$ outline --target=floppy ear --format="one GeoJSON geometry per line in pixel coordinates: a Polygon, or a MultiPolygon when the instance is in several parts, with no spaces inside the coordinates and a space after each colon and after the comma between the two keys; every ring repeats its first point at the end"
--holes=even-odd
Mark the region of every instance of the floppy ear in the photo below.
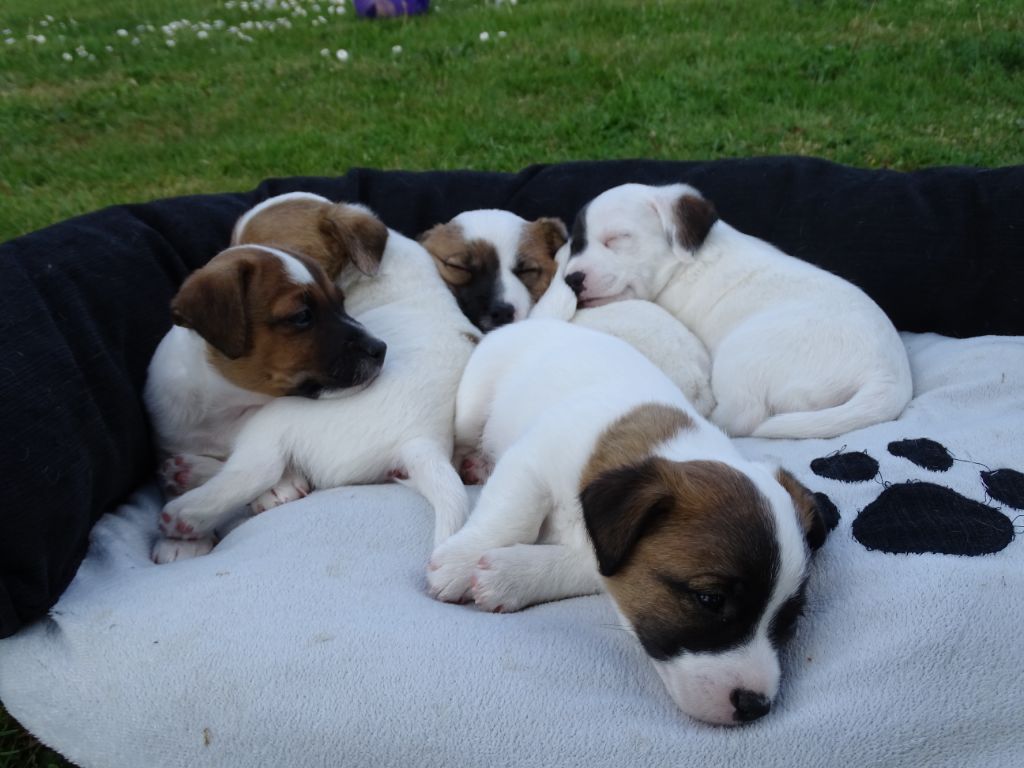
{"type": "Polygon", "coordinates": [[[533,241],[541,244],[553,261],[556,253],[568,241],[568,233],[565,225],[559,218],[543,217],[527,224],[528,235],[533,241]]]}
{"type": "Polygon", "coordinates": [[[781,468],[776,471],[776,478],[791,497],[808,546],[812,552],[817,551],[824,543],[829,532],[818,499],[790,473],[781,468]]]}
{"type": "Polygon", "coordinates": [[[172,320],[177,325],[194,330],[212,346],[231,359],[239,358],[248,351],[250,343],[250,322],[247,310],[247,293],[254,266],[250,261],[243,259],[219,260],[215,257],[210,263],[191,274],[185,281],[171,303],[172,320]]]}
{"type": "Polygon", "coordinates": [[[601,576],[610,577],[620,569],[637,542],[658,518],[671,502],[671,498],[660,477],[653,459],[635,466],[620,468],[603,473],[585,487],[580,495],[585,524],[596,554],[601,576]]]}
{"type": "Polygon", "coordinates": [[[371,213],[356,207],[340,203],[326,209],[319,226],[331,257],[330,264],[325,265],[329,277],[334,281],[347,263],[352,263],[359,271],[368,276],[377,275],[389,235],[386,225],[371,213]]]}
{"type": "Polygon", "coordinates": [[[450,222],[436,225],[418,236],[417,241],[430,253],[441,276],[447,285],[453,290],[455,286],[463,285],[471,280],[471,275],[469,271],[448,265],[448,259],[466,251],[466,243],[460,226],[450,222]]]}
{"type": "Polygon", "coordinates": [[[702,246],[712,227],[719,218],[714,205],[693,188],[686,185],[675,185],[656,189],[654,205],[675,254],[688,259],[702,246]]]}

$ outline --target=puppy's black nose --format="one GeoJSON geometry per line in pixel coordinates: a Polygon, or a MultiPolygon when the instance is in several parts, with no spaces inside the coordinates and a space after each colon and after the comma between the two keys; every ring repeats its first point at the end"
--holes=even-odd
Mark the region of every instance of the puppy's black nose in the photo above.
{"type": "Polygon", "coordinates": [[[582,291],[585,279],[585,273],[578,271],[569,274],[565,277],[565,281],[578,297],[582,291]]]}
{"type": "Polygon", "coordinates": [[[513,306],[506,302],[497,302],[492,307],[490,313],[493,325],[493,327],[496,327],[511,323],[513,321],[515,311],[513,306]]]}
{"type": "Polygon", "coordinates": [[[765,696],[746,689],[734,689],[730,695],[730,701],[735,708],[734,719],[740,722],[749,722],[760,718],[769,713],[772,704],[765,696]]]}
{"type": "Polygon", "coordinates": [[[357,349],[371,359],[378,362],[383,362],[386,354],[387,346],[383,341],[370,336],[364,336],[349,342],[350,347],[357,349]]]}

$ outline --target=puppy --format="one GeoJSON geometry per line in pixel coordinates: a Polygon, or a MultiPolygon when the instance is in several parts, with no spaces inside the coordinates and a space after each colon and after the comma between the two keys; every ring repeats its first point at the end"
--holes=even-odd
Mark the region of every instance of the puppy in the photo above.
{"type": "MultiPolygon", "coordinates": [[[[207,535],[234,506],[267,491],[291,465],[316,488],[399,480],[407,483],[430,501],[436,513],[435,544],[462,526],[469,506],[466,491],[452,465],[454,397],[462,371],[480,334],[462,314],[428,254],[419,244],[387,228],[363,206],[343,205],[345,235],[358,238],[364,244],[380,244],[377,264],[362,266],[375,273],[374,277],[359,271],[355,264],[346,264],[337,276],[348,308],[367,330],[386,341],[389,361],[373,385],[340,400],[312,401],[304,398],[280,398],[265,405],[247,421],[234,440],[232,454],[214,478],[167,504],[161,517],[161,528],[166,535],[187,538],[207,535]]],[[[243,219],[235,230],[235,241],[246,243],[251,236],[267,237],[266,233],[320,231],[323,237],[335,237],[319,228],[325,217],[337,219],[337,205],[309,193],[268,200],[243,219]]],[[[377,245],[365,249],[372,259],[377,245]]]]}
{"type": "Polygon", "coordinates": [[[712,362],[711,388],[717,404],[710,419],[733,435],[782,438],[831,437],[879,422],[897,418],[912,396],[911,372],[906,351],[895,328],[879,307],[857,287],[817,267],[787,255],[762,240],[741,233],[719,219],[713,205],[690,186],[679,184],[662,187],[627,184],[603,192],[580,211],[574,223],[566,281],[576,291],[581,306],[590,307],[633,297],[657,302],[694,332],[708,348],[712,362]]]}
{"type": "MultiPolygon", "coordinates": [[[[387,347],[346,314],[342,296],[317,263],[302,255],[259,245],[229,247],[188,277],[171,303],[173,326],[158,346],[151,360],[143,396],[154,429],[165,493],[176,496],[205,482],[221,468],[239,431],[259,408],[278,396],[333,397],[347,389],[369,383],[379,373],[387,347]]],[[[211,549],[212,537],[186,543],[158,541],[153,557],[160,563],[211,549]]],[[[302,477],[288,476],[272,490],[279,503],[304,495],[310,490],[302,477]]],[[[263,500],[257,510],[272,505],[272,500],[263,500]]]]}
{"type": "Polygon", "coordinates": [[[684,712],[707,722],[735,725],[767,714],[780,685],[779,647],[789,638],[803,605],[810,553],[824,542],[827,531],[812,495],[787,472],[745,459],[725,435],[700,417],[677,388],[640,353],[616,338],[562,322],[529,320],[489,333],[472,356],[458,391],[456,431],[459,444],[477,445],[497,462],[465,527],[434,550],[427,576],[431,595],[453,603],[471,598],[486,610],[511,611],[536,603],[606,590],[654,664],[673,699],[684,712]]]}
{"type": "Polygon", "coordinates": [[[558,218],[542,218],[530,222],[508,211],[488,209],[463,212],[447,223],[437,225],[417,238],[433,257],[439,272],[455,297],[463,313],[483,332],[526,317],[531,307],[545,292],[556,269],[555,254],[568,238],[565,226],[558,218]]]}

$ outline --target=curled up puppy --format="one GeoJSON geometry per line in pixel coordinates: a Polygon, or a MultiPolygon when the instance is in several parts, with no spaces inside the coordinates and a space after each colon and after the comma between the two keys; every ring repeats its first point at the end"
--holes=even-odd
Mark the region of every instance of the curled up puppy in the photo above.
{"type": "MultiPolygon", "coordinates": [[[[281,395],[312,399],[336,397],[353,388],[368,385],[380,372],[387,346],[346,313],[342,295],[317,262],[299,254],[260,245],[231,246],[188,277],[171,303],[174,325],[153,353],[144,390],[144,399],[153,427],[161,463],[159,472],[165,493],[173,498],[203,484],[221,469],[240,430],[259,408],[281,395]]],[[[206,552],[214,545],[212,535],[188,539],[159,539],[152,555],[159,563],[206,552]]],[[[273,487],[257,509],[305,495],[310,489],[305,479],[289,472],[273,487]]],[[[240,503],[254,502],[256,495],[240,503]]]]}
{"type": "Polygon", "coordinates": [[[767,715],[780,686],[779,650],[792,634],[803,606],[811,553],[823,544],[828,531],[812,494],[783,469],[743,458],[725,434],[702,418],[670,380],[633,347],[608,335],[559,321],[529,320],[489,333],[473,354],[459,388],[456,416],[457,441],[495,465],[464,528],[435,549],[426,574],[431,595],[448,602],[472,601],[487,611],[513,611],[540,602],[605,591],[654,664],[673,700],[683,711],[700,720],[729,726],[767,715]]]}
{"type": "Polygon", "coordinates": [[[338,204],[305,192],[271,198],[244,215],[236,227],[234,240],[245,244],[252,237],[269,238],[273,232],[277,246],[289,231],[297,241],[313,233],[314,244],[342,235],[364,245],[368,263],[346,262],[335,280],[344,293],[347,307],[367,331],[387,342],[387,362],[372,385],[341,399],[276,398],[259,409],[236,434],[228,460],[212,478],[165,505],[160,526],[167,537],[186,539],[207,536],[234,507],[264,493],[290,470],[318,489],[396,480],[412,487],[430,501],[435,513],[435,544],[462,526],[469,505],[465,489],[452,465],[454,401],[460,375],[480,335],[462,314],[427,253],[419,244],[389,229],[367,209],[356,205],[338,204]]]}

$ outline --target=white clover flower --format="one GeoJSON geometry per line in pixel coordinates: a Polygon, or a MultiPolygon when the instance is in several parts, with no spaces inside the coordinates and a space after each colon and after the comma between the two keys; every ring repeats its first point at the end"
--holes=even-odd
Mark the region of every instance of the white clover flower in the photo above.
{"type": "Polygon", "coordinates": [[[111,54],[114,50],[113,46],[107,45],[105,47],[105,51],[111,54]]]}
{"type": "Polygon", "coordinates": [[[324,48],[320,50],[320,54],[322,57],[326,57],[330,55],[330,53],[329,49],[325,48],[324,48]]]}
{"type": "Polygon", "coordinates": [[[47,14],[45,18],[49,22],[53,22],[55,19],[55,17],[49,14],[47,14]]]}
{"type": "Polygon", "coordinates": [[[136,46],[140,45],[141,41],[139,37],[134,37],[131,42],[131,45],[136,46]]]}
{"type": "Polygon", "coordinates": [[[479,39],[480,41],[485,42],[489,40],[490,36],[488,32],[484,31],[479,34],[479,39]]]}
{"type": "Polygon", "coordinates": [[[136,26],[136,31],[142,33],[140,32],[145,32],[147,29],[146,25],[141,24],[136,26]]]}
{"type": "Polygon", "coordinates": [[[8,28],[4,28],[0,34],[3,34],[4,36],[8,36],[12,34],[12,30],[8,28]]]}
{"type": "Polygon", "coordinates": [[[39,22],[40,26],[44,28],[49,26],[49,22],[48,21],[44,19],[39,22]]]}
{"type": "Polygon", "coordinates": [[[8,45],[13,45],[16,41],[14,38],[10,37],[6,38],[5,39],[5,44],[8,45]]]}
{"type": "Polygon", "coordinates": [[[176,43],[175,39],[168,38],[164,40],[167,47],[171,48],[175,47],[176,43]]]}
{"type": "Polygon", "coordinates": [[[96,55],[94,54],[89,54],[88,57],[89,60],[95,62],[97,59],[96,55]]]}
{"type": "Polygon", "coordinates": [[[116,35],[119,37],[127,37],[129,33],[128,32],[125,28],[120,28],[116,31],[116,35]]]}
{"type": "Polygon", "coordinates": [[[401,54],[403,49],[401,45],[394,45],[391,50],[393,55],[396,55],[401,54]]]}
{"type": "Polygon", "coordinates": [[[344,49],[338,49],[335,53],[336,59],[340,62],[347,62],[349,59],[349,52],[344,49]]]}
{"type": "Polygon", "coordinates": [[[498,37],[501,38],[506,38],[507,36],[507,32],[503,30],[498,32],[498,37]]]}
{"type": "Polygon", "coordinates": [[[200,29],[196,34],[197,38],[203,40],[207,39],[209,37],[209,33],[205,30],[200,29]]]}
{"type": "Polygon", "coordinates": [[[73,57],[74,58],[72,54],[67,52],[63,52],[65,53],[62,53],[62,59],[67,62],[73,61],[73,57]]]}

